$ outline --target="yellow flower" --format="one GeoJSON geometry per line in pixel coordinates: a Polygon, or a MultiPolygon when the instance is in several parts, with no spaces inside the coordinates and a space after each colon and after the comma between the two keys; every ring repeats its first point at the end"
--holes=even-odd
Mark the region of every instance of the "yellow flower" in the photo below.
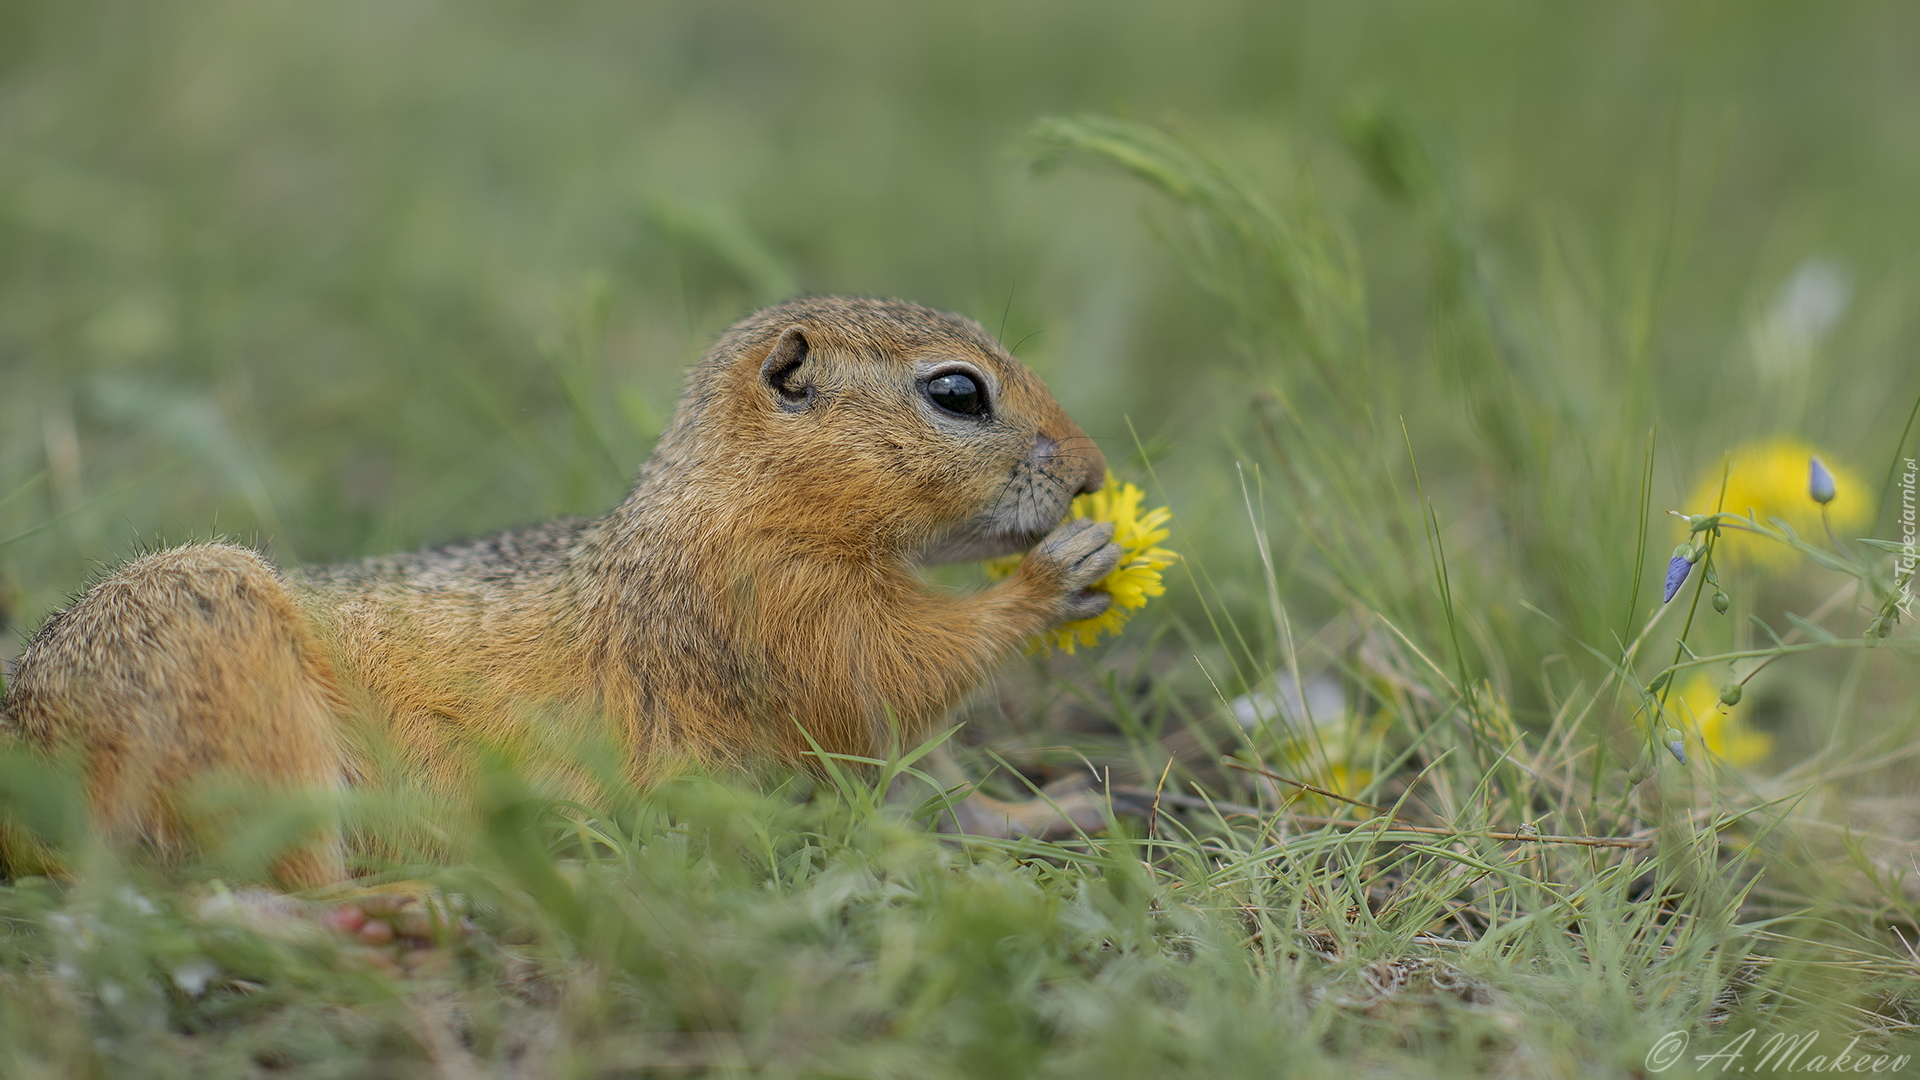
{"type": "MultiPolygon", "coordinates": [[[[1101,491],[1073,499],[1069,516],[1115,523],[1114,540],[1125,552],[1115,569],[1091,587],[1111,594],[1114,599],[1106,611],[1094,618],[1069,622],[1046,632],[1032,644],[1034,652],[1049,647],[1071,654],[1080,646],[1094,646],[1103,634],[1117,634],[1136,610],[1146,605],[1148,599],[1165,593],[1161,572],[1178,558],[1173,552],[1156,546],[1169,537],[1170,508],[1162,507],[1142,515],[1140,506],[1145,493],[1132,483],[1120,483],[1109,473],[1101,491]]],[[[1024,556],[1017,554],[986,562],[988,574],[998,580],[1011,575],[1024,556]]]]}
{"type": "Polygon", "coordinates": [[[1357,796],[1372,782],[1373,774],[1370,770],[1343,763],[1331,765],[1323,775],[1322,786],[1333,792],[1352,798],[1357,796]]]}
{"type": "MultiPolygon", "coordinates": [[[[1809,494],[1810,460],[1819,452],[1804,442],[1783,438],[1741,446],[1732,453],[1723,506],[1720,499],[1721,467],[1717,464],[1703,472],[1684,509],[1691,514],[1713,513],[1718,506],[1727,513],[1744,516],[1751,510],[1754,520],[1765,527],[1776,517],[1786,521],[1801,538],[1814,543],[1826,542],[1821,507],[1809,494]]],[[[1837,535],[1847,539],[1847,532],[1867,524],[1868,491],[1855,474],[1821,455],[1831,474],[1837,495],[1826,505],[1827,519],[1837,535]]],[[[1725,529],[1716,550],[1732,562],[1748,564],[1773,572],[1792,569],[1800,554],[1786,545],[1734,529],[1725,529]]]]}
{"type": "Polygon", "coordinates": [[[1742,767],[1762,761],[1772,753],[1774,739],[1769,733],[1751,731],[1733,711],[1739,706],[1724,706],[1721,701],[1721,689],[1705,673],[1695,673],[1668,703],[1669,709],[1688,721],[1701,747],[1728,765],[1742,767]]]}
{"type": "MultiPolygon", "coordinates": [[[[1368,721],[1351,714],[1322,718],[1313,731],[1289,741],[1279,755],[1278,771],[1294,779],[1304,780],[1346,798],[1357,798],[1376,778],[1367,763],[1378,753],[1387,725],[1384,717],[1376,716],[1368,721]]],[[[1310,792],[1291,790],[1283,791],[1283,804],[1314,813],[1336,813],[1344,804],[1310,792]]]]}
{"type": "MultiPolygon", "coordinates": [[[[1292,778],[1305,780],[1323,789],[1354,800],[1373,782],[1374,773],[1363,766],[1345,761],[1336,761],[1316,770],[1306,760],[1291,760],[1281,768],[1294,773],[1292,778]]],[[[1280,790],[1281,804],[1296,811],[1306,811],[1319,814],[1335,813],[1349,805],[1306,790],[1283,786],[1280,790]]]]}

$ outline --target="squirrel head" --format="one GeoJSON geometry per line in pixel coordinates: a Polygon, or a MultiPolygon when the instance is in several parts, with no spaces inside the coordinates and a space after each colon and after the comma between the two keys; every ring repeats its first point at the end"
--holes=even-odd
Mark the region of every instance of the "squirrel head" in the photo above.
{"type": "Polygon", "coordinates": [[[797,541],[943,562],[989,558],[1026,549],[1062,521],[1073,498],[1101,487],[1106,461],[1091,439],[1069,418],[1041,381],[972,320],[900,300],[810,296],[761,310],[729,328],[694,370],[674,420],[641,476],[643,491],[651,482],[698,486],[713,510],[726,503],[735,529],[789,534],[797,541]]]}

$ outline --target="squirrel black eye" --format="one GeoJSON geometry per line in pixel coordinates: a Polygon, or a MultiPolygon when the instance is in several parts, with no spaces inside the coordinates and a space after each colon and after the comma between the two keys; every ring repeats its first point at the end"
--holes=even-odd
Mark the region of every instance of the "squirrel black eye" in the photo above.
{"type": "Polygon", "coordinates": [[[926,387],[926,394],[935,405],[947,411],[966,416],[981,416],[986,412],[987,402],[984,390],[974,378],[964,373],[952,372],[937,377],[929,381],[926,387]]]}

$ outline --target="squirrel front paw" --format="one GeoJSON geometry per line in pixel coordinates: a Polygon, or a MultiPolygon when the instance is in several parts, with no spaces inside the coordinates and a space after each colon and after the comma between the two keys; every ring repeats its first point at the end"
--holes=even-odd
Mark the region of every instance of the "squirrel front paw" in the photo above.
{"type": "Polygon", "coordinates": [[[1110,594],[1089,588],[1112,571],[1124,557],[1124,550],[1113,542],[1114,523],[1075,518],[1059,526],[1027,553],[1018,571],[1054,608],[1053,624],[1092,618],[1103,613],[1113,601],[1110,594]]]}

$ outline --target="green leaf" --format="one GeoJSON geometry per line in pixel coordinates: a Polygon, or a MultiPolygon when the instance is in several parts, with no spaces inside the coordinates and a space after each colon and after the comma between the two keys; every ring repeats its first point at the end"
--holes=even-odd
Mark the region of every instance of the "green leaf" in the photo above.
{"type": "Polygon", "coordinates": [[[1823,627],[1791,612],[1787,612],[1785,617],[1804,633],[1814,640],[1824,644],[1833,644],[1839,641],[1838,636],[1823,627]]]}

